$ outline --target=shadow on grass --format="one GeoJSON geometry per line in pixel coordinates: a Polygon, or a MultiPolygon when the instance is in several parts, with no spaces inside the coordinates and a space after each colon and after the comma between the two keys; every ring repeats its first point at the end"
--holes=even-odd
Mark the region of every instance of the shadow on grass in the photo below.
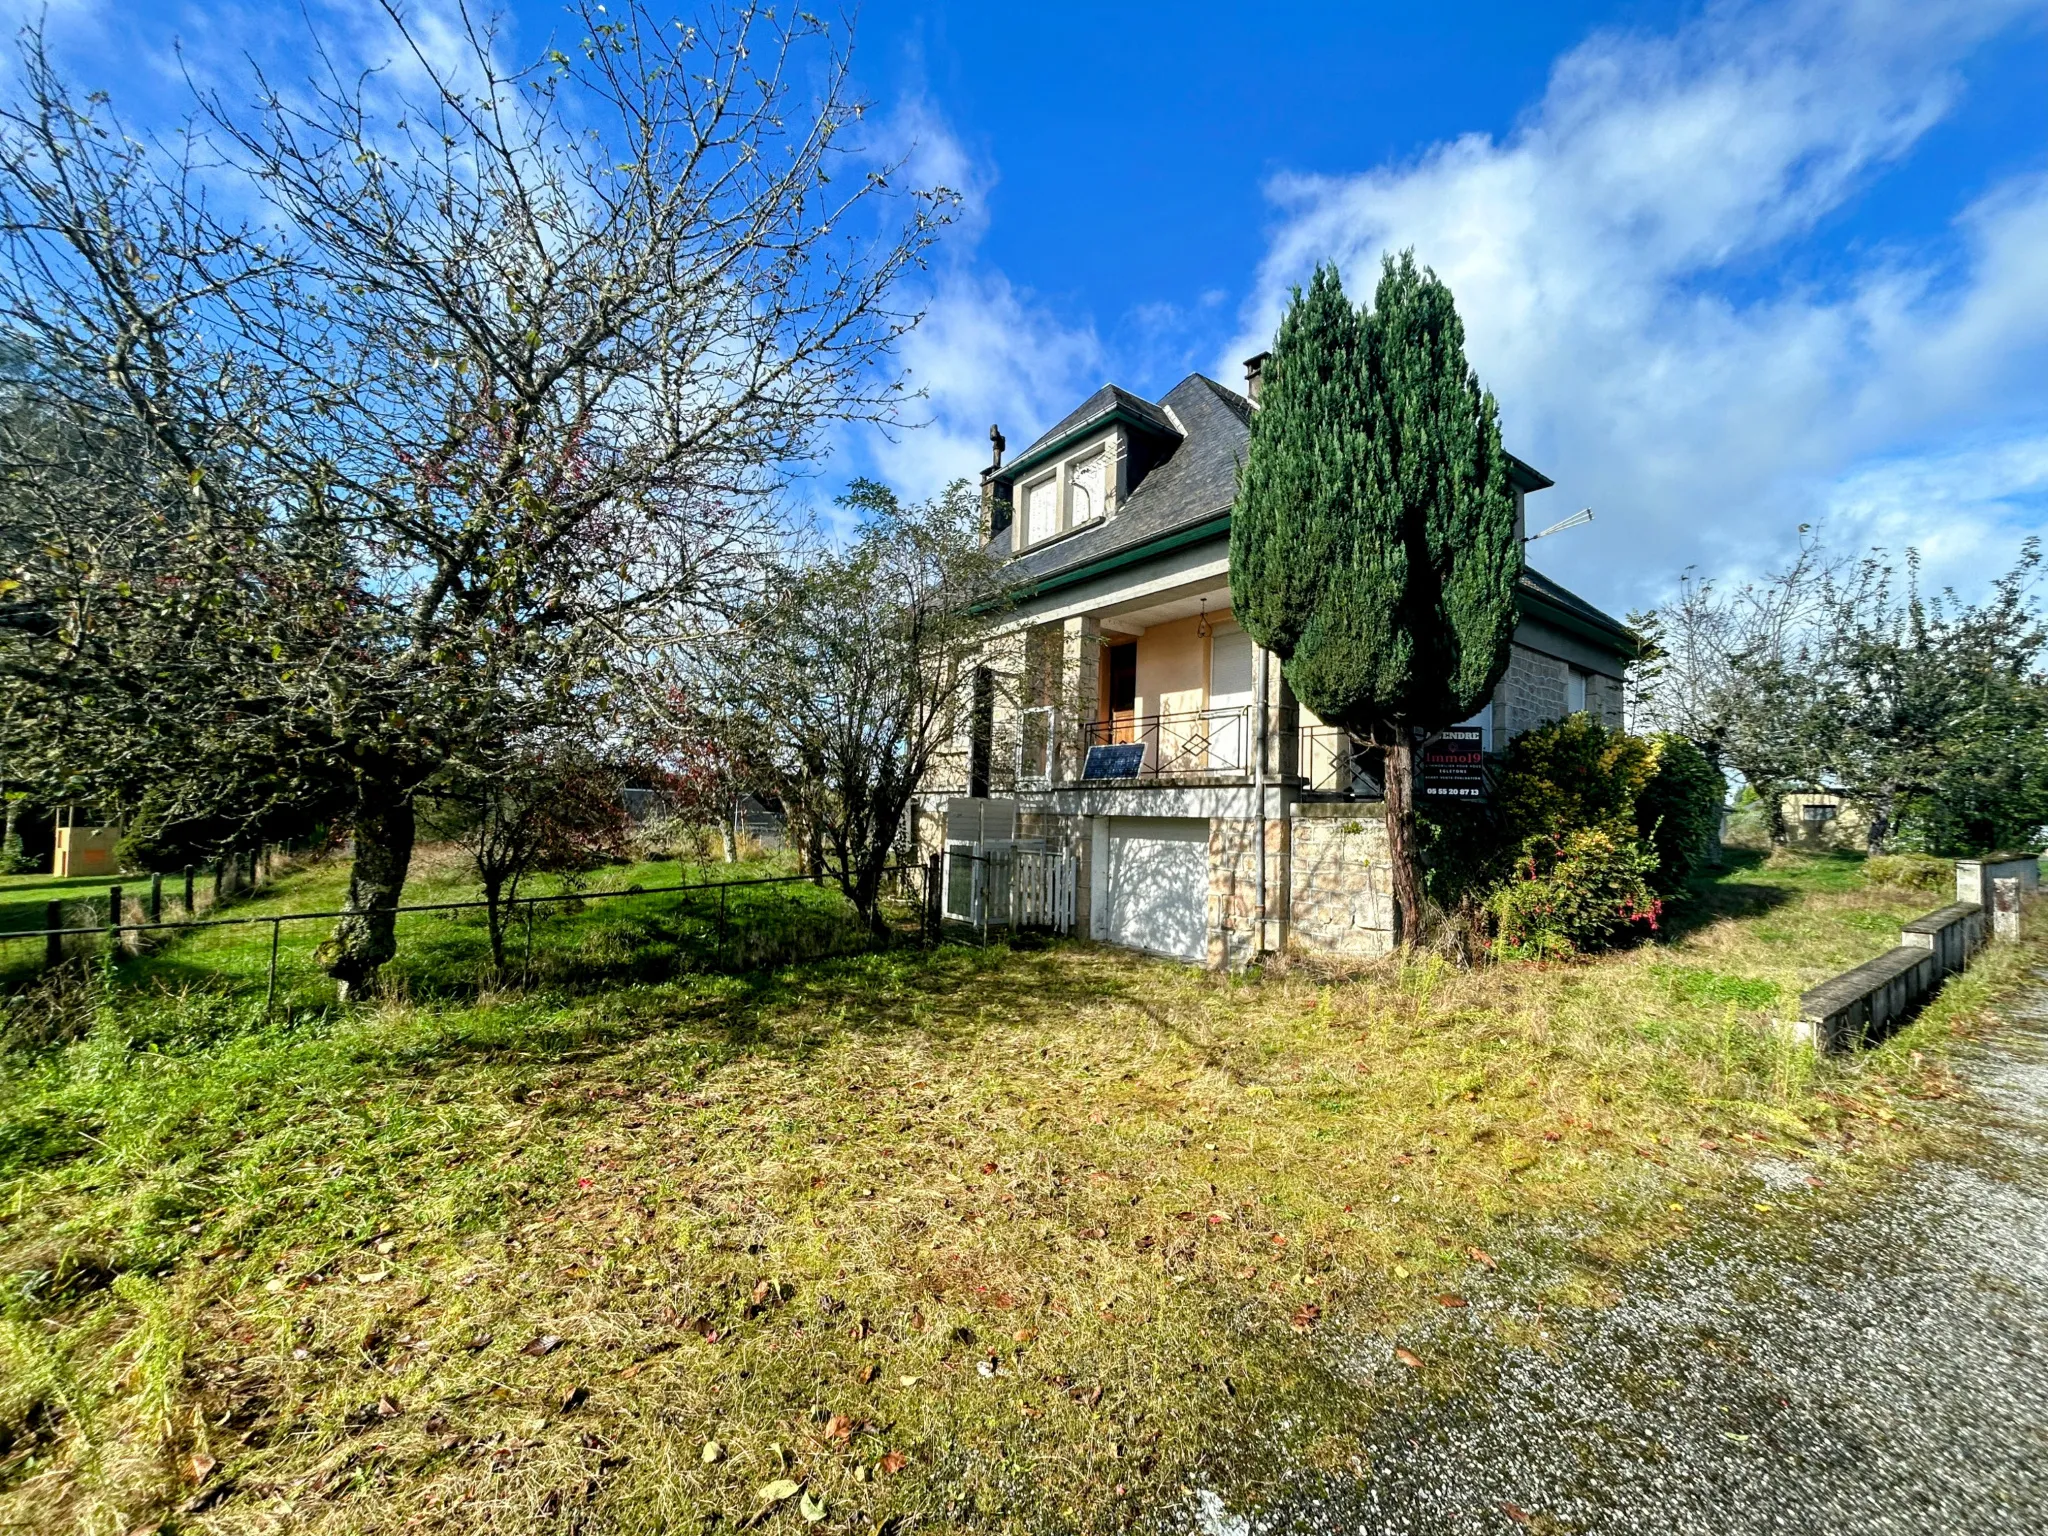
{"type": "Polygon", "coordinates": [[[359,1035],[350,1054],[360,1069],[427,1078],[468,1069],[514,1066],[541,1073],[587,1065],[592,1061],[659,1042],[653,1055],[636,1058],[633,1073],[660,1075],[663,1056],[683,1067],[714,1067],[751,1056],[799,1062],[850,1036],[881,1040],[914,1032],[935,1046],[972,1049],[989,1028],[1112,1000],[1140,1001],[1127,978],[1062,962],[1068,943],[1026,937],[1018,946],[942,944],[929,949],[908,940],[889,948],[724,974],[706,973],[652,988],[627,985],[569,998],[543,992],[509,996],[478,1006],[417,1017],[393,1036],[359,1035]]]}
{"type": "MultiPolygon", "coordinates": [[[[89,900],[97,900],[97,915],[104,915],[108,887],[125,884],[121,876],[101,876],[59,878],[43,876],[0,886],[0,933],[43,929],[47,902],[57,900],[69,904],[89,900]]],[[[125,883],[129,895],[148,891],[148,879],[145,875],[138,886],[132,878],[125,883]]]]}
{"type": "Polygon", "coordinates": [[[1726,849],[1721,872],[1710,878],[1698,879],[1689,885],[1682,899],[1666,906],[1662,937],[1668,942],[1676,942],[1723,919],[1746,919],[1761,916],[1795,901],[1800,893],[1794,884],[1753,877],[1763,870],[1767,856],[1755,850],[1726,849]]]}

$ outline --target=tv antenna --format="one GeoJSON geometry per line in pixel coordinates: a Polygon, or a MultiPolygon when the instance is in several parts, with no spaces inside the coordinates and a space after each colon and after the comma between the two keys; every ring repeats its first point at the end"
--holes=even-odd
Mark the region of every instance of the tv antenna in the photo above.
{"type": "Polygon", "coordinates": [[[1594,518],[1593,509],[1587,507],[1536,533],[1525,536],[1523,543],[1532,542],[1551,535],[1590,523],[1594,518]]]}

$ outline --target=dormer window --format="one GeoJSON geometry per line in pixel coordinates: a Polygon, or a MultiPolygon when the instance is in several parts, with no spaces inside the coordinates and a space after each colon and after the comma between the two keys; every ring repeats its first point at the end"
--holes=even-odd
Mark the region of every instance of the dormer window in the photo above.
{"type": "Polygon", "coordinates": [[[1101,514],[1103,502],[1104,457],[1099,450],[1087,458],[1070,462],[1067,466],[1067,527],[1072,528],[1085,524],[1101,514]]]}
{"type": "Polygon", "coordinates": [[[1049,474],[1024,488],[1026,515],[1024,522],[1027,544],[1035,545],[1053,537],[1059,532],[1059,500],[1056,476],[1049,474]]]}

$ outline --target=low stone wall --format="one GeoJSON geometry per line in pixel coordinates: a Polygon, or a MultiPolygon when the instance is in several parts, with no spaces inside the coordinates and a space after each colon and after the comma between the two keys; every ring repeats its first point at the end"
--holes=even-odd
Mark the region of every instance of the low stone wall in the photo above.
{"type": "Polygon", "coordinates": [[[2038,855],[2014,856],[1995,859],[1957,861],[1958,893],[1979,892],[1985,899],[1964,898],[1904,925],[1897,948],[1810,990],[1801,997],[1795,1034],[1821,1051],[1845,1050],[1884,1038],[1909,1017],[1994,934],[1994,898],[2003,897],[2013,922],[1998,922],[1997,937],[2016,937],[2019,893],[2039,889],[2038,855]]]}
{"type": "Polygon", "coordinates": [[[1973,903],[1988,912],[1994,910],[1994,882],[2000,879],[2017,879],[2022,896],[2031,896],[2038,892],[2040,880],[2040,857],[2037,853],[1992,854],[1981,859],[1960,860],[1956,861],[1956,899],[1958,903],[1973,903]]]}
{"type": "Polygon", "coordinates": [[[1830,1052],[1852,1048],[1889,1034],[1937,988],[1945,973],[1932,950],[1917,946],[1900,946],[1805,993],[1800,1003],[1799,1035],[1820,1050],[1830,1052]]]}
{"type": "Polygon", "coordinates": [[[1942,977],[1961,971],[1989,936],[1987,912],[1984,906],[1959,901],[1905,925],[1901,934],[1900,946],[1928,950],[1935,955],[1942,977]]]}
{"type": "Polygon", "coordinates": [[[1288,829],[1289,884],[1288,947],[1304,953],[1369,958],[1388,953],[1393,947],[1395,922],[1383,810],[1378,802],[1303,802],[1291,807],[1288,829]]]}

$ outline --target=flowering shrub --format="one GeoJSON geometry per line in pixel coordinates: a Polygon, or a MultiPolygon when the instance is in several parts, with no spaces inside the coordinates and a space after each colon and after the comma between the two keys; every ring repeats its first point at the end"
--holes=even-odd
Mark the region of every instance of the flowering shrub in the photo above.
{"type": "Polygon", "coordinates": [[[1486,906],[1497,928],[1492,950],[1497,958],[1556,959],[1603,946],[1638,924],[1654,932],[1662,913],[1662,903],[1650,884],[1659,862],[1655,853],[1608,827],[1580,827],[1558,836],[1538,835],[1525,841],[1516,874],[1490,892],[1486,906]]]}

